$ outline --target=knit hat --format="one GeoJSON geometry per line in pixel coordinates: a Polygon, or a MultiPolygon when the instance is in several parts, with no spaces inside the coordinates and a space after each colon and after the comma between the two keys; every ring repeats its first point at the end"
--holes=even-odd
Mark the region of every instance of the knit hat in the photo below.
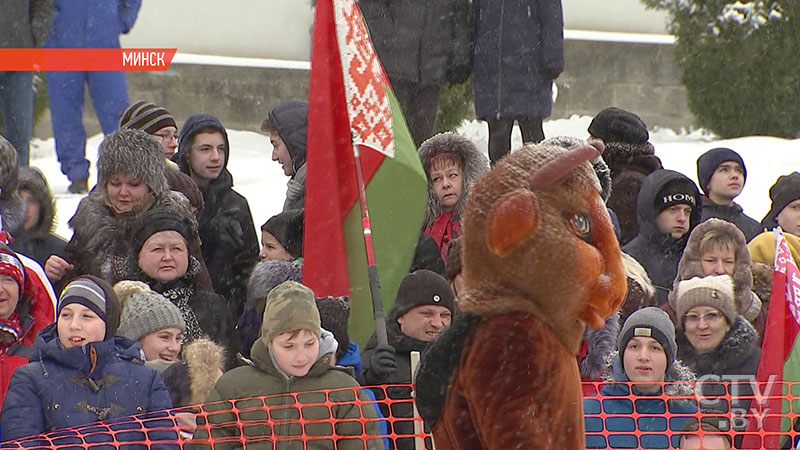
{"type": "Polygon", "coordinates": [[[177,128],[176,122],[173,116],[164,108],[149,102],[142,101],[138,101],[124,110],[119,119],[119,128],[128,128],[141,130],[151,135],[165,127],[172,126],[177,128]]]}
{"type": "Polygon", "coordinates": [[[300,208],[282,212],[270,218],[267,222],[262,225],[261,229],[268,232],[273,235],[284,248],[295,258],[302,257],[303,239],[304,209],[300,208]]]}
{"type": "Polygon", "coordinates": [[[697,173],[700,186],[704,193],[708,194],[708,185],[714,172],[718,166],[725,162],[732,161],[739,163],[743,169],[745,180],[747,175],[746,168],[743,160],[738,153],[728,148],[715,148],[706,152],[699,157],[697,161],[697,173]]]}
{"type": "Polygon", "coordinates": [[[18,179],[19,167],[17,151],[12,144],[0,134],[0,200],[6,200],[16,193],[18,188],[18,179]]]}
{"type": "Polygon", "coordinates": [[[152,291],[141,291],[131,294],[125,303],[121,316],[118,334],[131,340],[136,341],[154,332],[168,328],[176,328],[185,331],[186,325],[180,309],[159,293],[152,291]]]}
{"type": "Polygon", "coordinates": [[[734,301],[734,292],[733,281],[729,275],[719,275],[717,276],[696,277],[688,280],[680,281],[677,286],[677,293],[675,302],[676,316],[679,320],[678,324],[682,327],[684,315],[691,309],[697,306],[708,306],[718,309],[727,319],[729,324],[734,324],[737,316],[736,307],[734,301]]]}
{"type": "Polygon", "coordinates": [[[777,222],[776,217],[787,205],[800,197],[800,173],[794,171],[792,174],[780,176],[775,183],[769,190],[769,195],[772,202],[771,208],[762,221],[762,225],[768,229],[771,229],[777,226],[777,222]]]}
{"type": "Polygon", "coordinates": [[[319,337],[321,333],[320,316],[314,294],[309,288],[297,282],[287,281],[277,286],[268,294],[261,329],[261,337],[267,343],[280,333],[303,329],[310,330],[319,337]]]}
{"type": "Polygon", "coordinates": [[[154,234],[161,231],[176,231],[183,237],[187,244],[193,240],[192,225],[189,218],[183,217],[170,209],[162,207],[158,207],[146,211],[137,216],[132,229],[132,242],[134,251],[133,255],[137,257],[144,243],[154,234]]]}
{"type": "Polygon", "coordinates": [[[635,337],[649,337],[657,340],[665,350],[667,358],[667,367],[673,364],[677,350],[677,345],[675,339],[675,328],[668,314],[658,307],[647,307],[638,310],[631,314],[625,321],[618,337],[618,347],[619,355],[623,357],[628,341],[635,337]]]}
{"type": "Polygon", "coordinates": [[[319,311],[322,329],[323,328],[332,332],[338,344],[337,359],[347,351],[349,345],[348,322],[350,311],[350,304],[347,297],[330,297],[320,298],[316,299],[316,303],[319,311]]]}
{"type": "Polygon", "coordinates": [[[98,170],[98,178],[97,185],[105,193],[107,180],[116,173],[126,173],[145,183],[155,195],[159,195],[167,190],[167,185],[164,173],[165,165],[163,147],[154,137],[138,130],[128,129],[121,129],[106,136],[99,146],[97,166],[98,170]]]}
{"type": "Polygon", "coordinates": [[[19,287],[20,299],[25,288],[25,268],[22,262],[15,252],[8,247],[7,245],[0,243],[0,274],[11,276],[17,283],[19,287]]]}
{"type": "Polygon", "coordinates": [[[92,275],[82,275],[75,278],[65,286],[58,301],[57,316],[66,305],[76,303],[87,307],[100,317],[106,324],[105,340],[117,334],[120,320],[120,304],[116,294],[108,282],[92,275]]]}
{"type": "Polygon", "coordinates": [[[658,192],[654,199],[654,207],[656,214],[671,206],[678,204],[685,204],[691,206],[694,210],[697,206],[696,189],[690,179],[678,178],[667,182],[658,192]]]}
{"type": "Polygon", "coordinates": [[[646,125],[640,117],[633,113],[616,107],[611,107],[601,110],[593,119],[588,128],[589,133],[593,136],[607,142],[620,142],[632,144],[641,144],[647,142],[649,138],[649,134],[646,125]]]}
{"type": "Polygon", "coordinates": [[[418,306],[425,305],[432,305],[445,307],[454,313],[455,306],[454,301],[455,295],[449,283],[444,277],[429,270],[421,269],[407,275],[402,281],[399,287],[391,319],[395,320],[403,315],[410,310],[418,306]]]}

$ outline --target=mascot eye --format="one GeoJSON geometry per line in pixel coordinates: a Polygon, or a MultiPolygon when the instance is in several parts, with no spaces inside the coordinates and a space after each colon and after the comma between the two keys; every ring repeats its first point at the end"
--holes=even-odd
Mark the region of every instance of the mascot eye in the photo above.
{"type": "Polygon", "coordinates": [[[590,234],[592,226],[591,220],[589,216],[583,213],[577,213],[570,216],[568,220],[571,230],[581,239],[587,242],[590,242],[591,238],[590,234]]]}

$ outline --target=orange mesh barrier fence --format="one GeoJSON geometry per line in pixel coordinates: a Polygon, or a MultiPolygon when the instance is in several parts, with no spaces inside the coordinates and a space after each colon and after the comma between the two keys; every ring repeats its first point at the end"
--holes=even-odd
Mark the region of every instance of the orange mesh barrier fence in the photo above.
{"type": "MultiPolygon", "coordinates": [[[[110,420],[3,443],[0,448],[77,450],[92,449],[254,449],[354,449],[385,450],[414,448],[415,436],[430,449],[430,435],[426,433],[415,434],[413,413],[411,395],[412,385],[385,385],[366,388],[324,390],[222,401],[110,420]]],[[[799,433],[794,431],[800,406],[800,383],[752,383],[746,380],[722,381],[715,379],[689,383],[660,383],[655,393],[627,383],[583,383],[587,448],[677,448],[681,445],[691,446],[702,440],[722,439],[741,448],[788,448],[796,443],[799,433]]]]}

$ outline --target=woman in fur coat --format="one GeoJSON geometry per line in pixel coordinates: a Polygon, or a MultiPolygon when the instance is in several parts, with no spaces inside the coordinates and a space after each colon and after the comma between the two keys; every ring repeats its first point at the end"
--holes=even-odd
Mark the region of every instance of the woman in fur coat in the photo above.
{"type": "Polygon", "coordinates": [[[488,158],[468,139],[451,132],[437,134],[423,142],[418,151],[424,169],[428,180],[428,201],[422,230],[434,239],[439,248],[442,260],[446,260],[448,243],[461,235],[461,218],[471,183],[489,170],[488,158]]]}
{"type": "Polygon", "coordinates": [[[139,130],[123,129],[107,135],[100,145],[98,152],[98,182],[89,194],[80,201],[76,212],[69,222],[74,234],[66,246],[63,256],[51,255],[45,263],[45,271],[49,279],[55,284],[79,274],[93,274],[113,283],[130,277],[126,270],[126,262],[133,253],[129,231],[131,222],[143,212],[155,209],[165,209],[176,215],[194,220],[186,197],[168,189],[164,173],[163,149],[156,139],[139,130]]]}

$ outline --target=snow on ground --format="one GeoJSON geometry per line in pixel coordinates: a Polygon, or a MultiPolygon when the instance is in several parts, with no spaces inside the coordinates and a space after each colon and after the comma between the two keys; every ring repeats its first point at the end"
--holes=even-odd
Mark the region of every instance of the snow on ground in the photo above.
{"type": "MultiPolygon", "coordinates": [[[[651,129],[651,141],[666,168],[680,171],[696,181],[696,158],[710,148],[722,146],[729,147],[741,154],[747,166],[748,176],[744,192],[737,200],[746,213],[757,220],[761,220],[771,206],[768,191],[778,176],[800,169],[800,140],[789,140],[771,137],[755,136],[721,141],[710,133],[699,131],[675,133],[671,130],[651,129]]],[[[234,178],[234,189],[248,199],[257,231],[271,216],[281,211],[286,190],[286,179],[277,162],[271,161],[272,148],[266,136],[252,132],[228,130],[231,149],[231,157],[228,167],[234,178]]],[[[67,238],[73,234],[66,223],[74,213],[81,196],[66,193],[68,182],[62,174],[55,156],[53,138],[46,140],[34,140],[31,144],[31,164],[39,168],[46,175],[57,201],[57,233],[67,238]]],[[[574,116],[568,119],[545,121],[545,136],[569,135],[586,138],[591,116],[574,116]]],[[[484,122],[472,121],[461,125],[456,131],[472,140],[486,152],[489,132],[484,122]]],[[[90,187],[96,179],[95,164],[98,146],[102,138],[100,134],[87,139],[87,154],[92,162],[90,187]]],[[[512,148],[522,143],[519,130],[515,128],[512,138],[512,148]]]]}

